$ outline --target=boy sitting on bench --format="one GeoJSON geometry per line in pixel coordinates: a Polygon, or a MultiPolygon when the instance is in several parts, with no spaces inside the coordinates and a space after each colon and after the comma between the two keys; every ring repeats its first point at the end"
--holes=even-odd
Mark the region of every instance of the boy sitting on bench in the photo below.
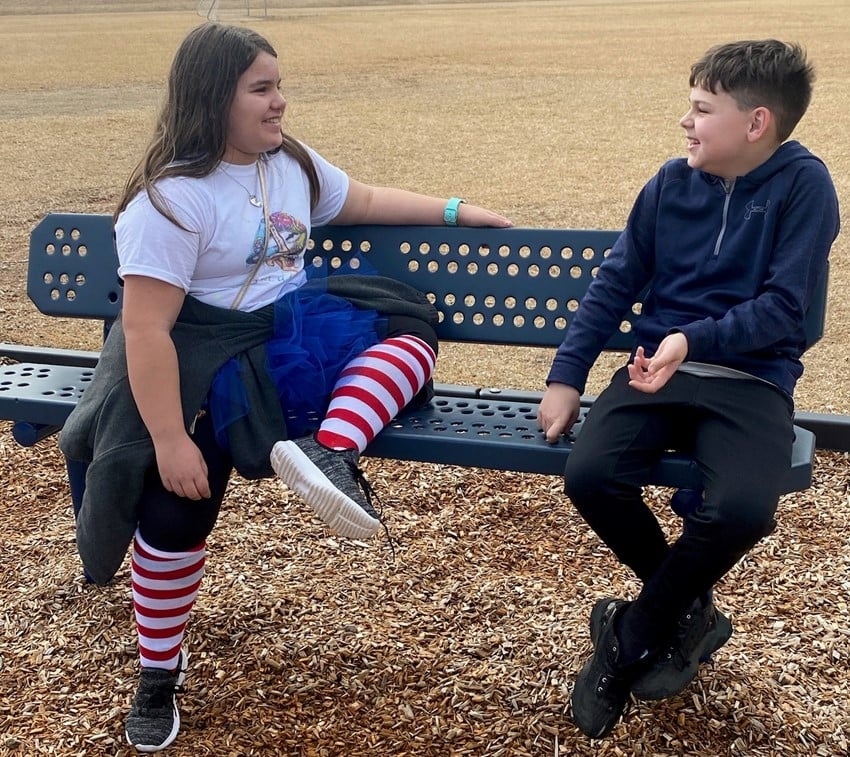
{"type": "Polygon", "coordinates": [[[793,440],[793,388],[803,369],[800,358],[805,348],[804,317],[840,226],[836,193],[825,165],[796,141],[785,142],[809,105],[814,73],[801,47],[774,40],[736,42],[713,47],[691,68],[689,108],[680,121],[687,138],[687,158],[669,160],[639,193],[624,231],[590,287],[553,362],[537,417],[550,442],[569,431],[576,419],[588,372],[608,337],[644,287],[651,286],[635,328],[635,347],[628,365],[617,371],[590,411],[565,468],[565,491],[588,524],[644,584],[636,599],[601,598],[593,608],[590,628],[595,651],[579,674],[572,695],[573,718],[580,729],[593,739],[607,735],[617,723],[632,693],[645,700],[675,696],[696,676],[698,665],[726,642],[733,631],[729,619],[712,605],[712,587],[772,528],[780,494],[779,483],[789,467],[793,440]],[[660,452],[679,448],[694,456],[705,479],[702,505],[685,518],[681,536],[669,545],[657,519],[643,501],[641,487],[660,452]]]}

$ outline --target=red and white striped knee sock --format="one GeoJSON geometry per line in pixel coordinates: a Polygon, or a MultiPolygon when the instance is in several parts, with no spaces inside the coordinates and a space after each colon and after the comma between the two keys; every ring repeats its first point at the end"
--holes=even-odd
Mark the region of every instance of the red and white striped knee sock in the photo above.
{"type": "Polygon", "coordinates": [[[422,388],[433,374],[436,358],[434,351],[426,342],[411,334],[388,339],[368,349],[346,366],[332,392],[329,408],[316,436],[321,444],[334,449],[356,449],[361,453],[371,441],[422,388]]]}
{"type": "Polygon", "coordinates": [[[131,572],[135,615],[136,619],[141,666],[172,670],[176,668],[187,621],[198,592],[204,572],[206,550],[204,544],[189,552],[164,552],[153,548],[146,544],[137,530],[133,544],[131,572]]]}

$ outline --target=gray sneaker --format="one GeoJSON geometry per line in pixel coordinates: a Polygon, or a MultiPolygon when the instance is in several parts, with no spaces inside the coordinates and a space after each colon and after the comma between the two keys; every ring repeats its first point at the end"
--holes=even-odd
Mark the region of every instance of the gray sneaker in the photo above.
{"type": "Polygon", "coordinates": [[[336,451],[323,446],[312,437],[305,437],[295,440],[279,441],[274,445],[270,457],[272,466],[279,478],[311,506],[321,520],[342,536],[358,539],[373,537],[381,524],[379,516],[371,504],[371,488],[357,465],[359,454],[357,450],[336,451]]]}
{"type": "Polygon", "coordinates": [[[125,724],[125,733],[128,743],[138,751],[147,753],[160,751],[170,745],[176,739],[180,725],[180,718],[176,703],[176,694],[182,692],[182,686],[187,668],[188,656],[181,648],[176,671],[153,668],[142,668],[134,702],[125,724]]]}
{"type": "Polygon", "coordinates": [[[697,675],[699,664],[710,660],[712,654],[723,646],[732,635],[732,625],[729,619],[710,602],[705,606],[697,599],[686,614],[680,619],[673,643],[659,655],[658,659],[650,670],[634,681],[632,691],[636,697],[645,700],[658,700],[673,696],[683,691],[697,675]]]}

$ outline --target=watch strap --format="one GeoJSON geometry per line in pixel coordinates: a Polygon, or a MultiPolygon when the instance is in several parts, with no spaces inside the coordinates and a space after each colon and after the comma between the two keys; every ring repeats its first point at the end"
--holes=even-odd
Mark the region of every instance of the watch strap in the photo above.
{"type": "Polygon", "coordinates": [[[451,197],[448,201],[444,211],[444,221],[446,225],[456,226],[458,221],[458,209],[460,204],[465,202],[465,200],[455,197],[451,197]]]}

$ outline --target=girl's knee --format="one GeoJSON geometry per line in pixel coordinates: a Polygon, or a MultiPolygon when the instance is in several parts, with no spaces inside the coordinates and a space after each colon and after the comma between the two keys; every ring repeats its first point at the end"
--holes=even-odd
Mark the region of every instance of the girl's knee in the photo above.
{"type": "Polygon", "coordinates": [[[149,509],[141,511],[138,527],[143,540],[152,547],[167,552],[178,552],[189,551],[206,541],[215,524],[215,513],[205,509],[188,507],[149,509]]]}
{"type": "Polygon", "coordinates": [[[431,347],[436,355],[439,350],[439,342],[434,328],[428,323],[412,316],[396,315],[388,317],[386,338],[407,335],[419,338],[431,347]]]}
{"type": "Polygon", "coordinates": [[[167,529],[169,530],[145,528],[140,524],[139,532],[145,543],[158,550],[165,552],[187,552],[195,549],[199,544],[203,544],[209,534],[204,533],[205,529],[194,527],[167,529]]]}

